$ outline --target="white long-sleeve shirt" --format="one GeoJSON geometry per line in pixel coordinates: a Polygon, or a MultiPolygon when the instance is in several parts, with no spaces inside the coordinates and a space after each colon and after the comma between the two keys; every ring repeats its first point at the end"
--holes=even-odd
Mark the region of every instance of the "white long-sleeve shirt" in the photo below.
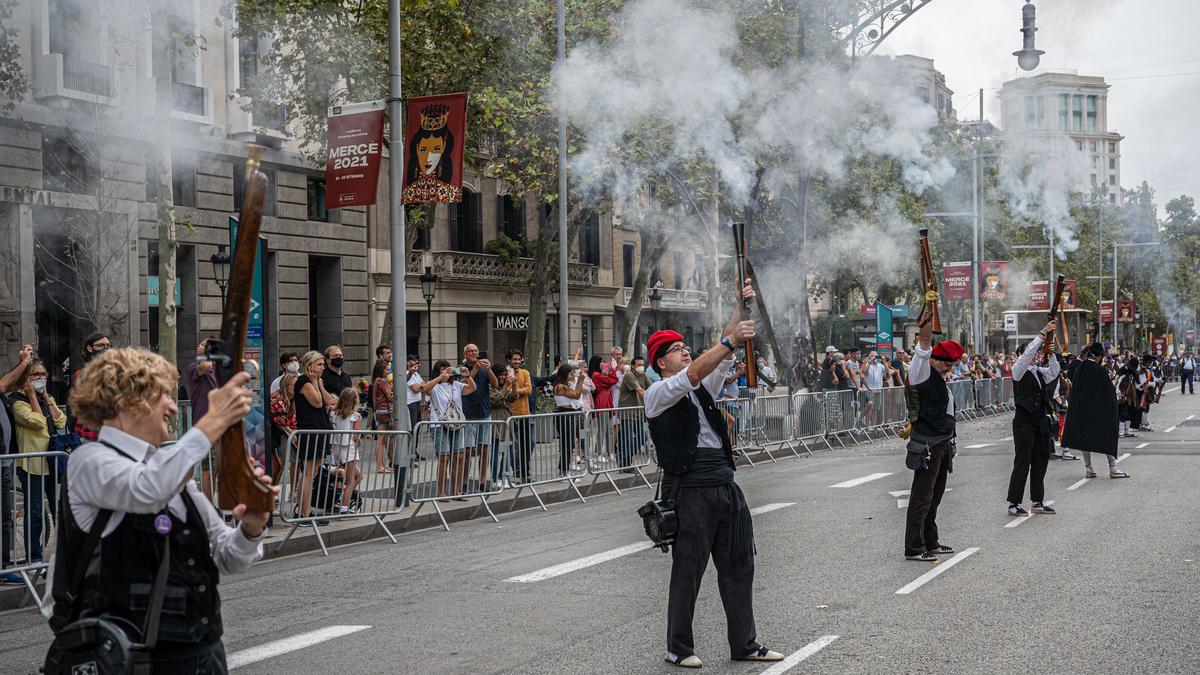
{"type": "MultiPolygon", "coordinates": [[[[204,433],[193,427],[174,445],[159,449],[114,427],[102,427],[98,439],[111,444],[134,459],[126,458],[99,442],[87,443],[72,453],[68,467],[68,493],[73,517],[84,532],[90,531],[100,511],[107,508],[113,512],[101,537],[108,536],[118,527],[126,513],[145,514],[156,513],[166,506],[173,515],[182,520],[187,519],[186,507],[179,493],[185,488],[205,524],[214,562],[222,575],[246,570],[263,555],[262,543],[264,535],[252,540],[246,536],[239,525],[228,526],[220,514],[191,478],[194,466],[208,456],[211,445],[204,433]]],[[[50,582],[54,577],[52,560],[42,612],[48,617],[53,605],[50,582]]]]}
{"type": "MultiPolygon", "coordinates": [[[[662,414],[685,396],[689,397],[699,414],[699,425],[698,446],[708,448],[722,448],[722,443],[720,438],[708,422],[695,391],[688,378],[688,367],[672,376],[652,383],[645,393],[644,398],[645,411],[647,418],[654,418],[662,414]]],[[[715,400],[723,385],[725,373],[733,366],[734,360],[732,356],[724,360],[709,374],[701,380],[701,384],[715,400]]]]}
{"type": "MultiPolygon", "coordinates": [[[[932,349],[923,349],[918,341],[914,348],[914,353],[909,365],[909,385],[915,387],[929,378],[932,372],[930,361],[932,349]]],[[[955,412],[955,404],[953,390],[947,387],[948,398],[947,415],[954,416],[955,412]]]]}
{"type": "Polygon", "coordinates": [[[1042,337],[1039,335],[1034,337],[1024,351],[1018,358],[1012,369],[1012,377],[1014,382],[1021,380],[1028,371],[1036,370],[1042,384],[1048,383],[1058,376],[1060,372],[1060,367],[1057,358],[1051,358],[1049,367],[1035,366],[1031,365],[1039,354],[1043,343],[1042,337]]]}

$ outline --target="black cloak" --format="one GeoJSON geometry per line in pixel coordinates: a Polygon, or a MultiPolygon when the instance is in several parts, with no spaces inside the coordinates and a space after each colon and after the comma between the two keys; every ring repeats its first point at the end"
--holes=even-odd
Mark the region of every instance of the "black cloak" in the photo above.
{"type": "Polygon", "coordinates": [[[1062,447],[1100,453],[1117,456],[1119,425],[1116,392],[1106,370],[1095,361],[1079,359],[1074,367],[1075,377],[1072,381],[1068,412],[1061,443],[1062,447]]]}

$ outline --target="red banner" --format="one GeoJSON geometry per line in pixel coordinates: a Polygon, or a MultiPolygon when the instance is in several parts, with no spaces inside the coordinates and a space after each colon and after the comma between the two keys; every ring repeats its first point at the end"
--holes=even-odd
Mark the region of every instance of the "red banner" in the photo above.
{"type": "Polygon", "coordinates": [[[1100,322],[1104,324],[1111,324],[1113,321],[1112,301],[1101,301],[1099,304],[1099,308],[1100,322]]]}
{"type": "Polygon", "coordinates": [[[411,98],[407,100],[405,127],[405,168],[402,204],[445,203],[462,202],[463,156],[466,126],[467,93],[445,95],[411,98]]]}
{"type": "Polygon", "coordinates": [[[1152,353],[1159,356],[1165,355],[1167,351],[1167,339],[1164,335],[1163,337],[1152,337],[1151,339],[1152,353]]]}
{"type": "Polygon", "coordinates": [[[972,290],[971,285],[972,271],[971,262],[948,262],[943,264],[943,278],[941,300],[972,300],[972,290]]]}
{"type": "Polygon", "coordinates": [[[985,261],[980,263],[980,274],[981,278],[980,299],[987,301],[1002,301],[1007,298],[1008,286],[1007,276],[1008,270],[1008,262],[1000,261],[985,261]]]}
{"type": "MultiPolygon", "coordinates": [[[[1050,283],[1046,281],[1037,281],[1030,284],[1030,291],[1027,309],[1033,311],[1038,310],[1047,312],[1050,308],[1050,283]]],[[[1063,309],[1076,309],[1076,279],[1067,279],[1064,284],[1064,295],[1062,303],[1063,309]]]]}
{"type": "Polygon", "coordinates": [[[1121,299],[1118,303],[1118,323],[1133,323],[1135,319],[1135,309],[1134,300],[1130,299],[1121,299]]]}
{"type": "Polygon", "coordinates": [[[382,138],[384,122],[384,100],[330,107],[327,125],[326,204],[329,209],[375,204],[382,154],[382,138]]]}

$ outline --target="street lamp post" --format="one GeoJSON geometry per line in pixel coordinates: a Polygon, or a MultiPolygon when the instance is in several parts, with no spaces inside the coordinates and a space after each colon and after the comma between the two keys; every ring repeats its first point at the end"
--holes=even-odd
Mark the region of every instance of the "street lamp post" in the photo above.
{"type": "Polygon", "coordinates": [[[1035,48],[1035,34],[1038,30],[1036,26],[1036,9],[1031,0],[1027,0],[1022,10],[1023,24],[1021,31],[1023,35],[1023,48],[1013,53],[1018,59],[1018,66],[1025,71],[1031,71],[1037,68],[1040,62],[1040,57],[1044,52],[1035,48]]]}
{"type": "MultiPolygon", "coordinates": [[[[426,266],[423,273],[419,278],[423,297],[427,304],[427,344],[429,364],[427,367],[431,369],[433,364],[432,321],[432,302],[435,296],[436,287],[439,277],[431,272],[431,267],[426,266]]],[[[432,376],[432,369],[430,373],[432,376]]]]}
{"type": "Polygon", "coordinates": [[[655,287],[651,289],[649,297],[650,304],[654,315],[654,329],[659,330],[660,328],[658,312],[661,305],[662,298],[662,294],[659,288],[655,287]]]}
{"type": "Polygon", "coordinates": [[[1118,299],[1118,282],[1117,278],[1118,274],[1118,248],[1124,247],[1158,246],[1158,242],[1151,242],[1123,243],[1113,242],[1113,290],[1112,302],[1113,324],[1113,344],[1119,344],[1118,299]]]}
{"type": "MultiPolygon", "coordinates": [[[[228,285],[229,274],[229,270],[231,259],[224,244],[219,244],[217,252],[210,257],[210,261],[213,267],[214,277],[220,291],[221,303],[221,311],[223,316],[226,306],[226,293],[228,285]]],[[[160,296],[164,291],[160,287],[160,296]]],[[[174,294],[174,289],[170,289],[170,293],[174,294]]]]}

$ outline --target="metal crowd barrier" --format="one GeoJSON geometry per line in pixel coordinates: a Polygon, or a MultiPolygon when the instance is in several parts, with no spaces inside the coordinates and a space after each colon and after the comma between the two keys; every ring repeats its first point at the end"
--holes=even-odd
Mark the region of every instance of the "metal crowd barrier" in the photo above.
{"type": "Polygon", "coordinates": [[[31,597],[38,605],[41,601],[36,585],[39,579],[45,575],[52,550],[49,546],[54,539],[61,496],[59,493],[68,454],[63,452],[0,454],[0,574],[8,580],[22,583],[31,597]]]}
{"type": "Polygon", "coordinates": [[[974,382],[967,380],[958,380],[956,381],[948,382],[947,385],[953,395],[955,416],[969,419],[973,419],[975,416],[974,412],[976,407],[974,382]]]}
{"type": "Polygon", "coordinates": [[[409,499],[418,506],[404,523],[406,528],[427,504],[431,504],[445,529],[449,530],[441,504],[448,501],[480,500],[471,517],[485,509],[493,522],[499,522],[488,500],[502,492],[504,485],[503,478],[507,463],[506,422],[495,420],[468,420],[453,423],[422,421],[417,424],[411,437],[411,466],[408,491],[409,499]]]}
{"type": "MultiPolygon", "coordinates": [[[[797,458],[800,456],[796,448],[796,440],[791,436],[795,426],[793,419],[792,399],[788,394],[759,396],[753,400],[753,421],[752,432],[758,435],[758,440],[765,453],[774,461],[774,457],[771,453],[771,446],[775,446],[776,451],[786,448],[797,458]]],[[[811,451],[805,446],[805,451],[811,456],[811,451]]]]}
{"type": "MultiPolygon", "coordinates": [[[[731,420],[730,431],[732,438],[732,449],[735,459],[740,458],[745,460],[751,466],[757,466],[750,456],[753,451],[762,452],[766,449],[756,443],[753,432],[754,418],[752,414],[751,398],[722,398],[715,401],[717,408],[727,415],[727,423],[731,420]]],[[[775,461],[768,451],[768,457],[775,461]]]]}
{"type": "Polygon", "coordinates": [[[860,444],[853,433],[857,428],[856,423],[856,415],[857,391],[851,390],[825,391],[825,433],[835,439],[841,447],[846,447],[840,438],[840,434],[849,434],[856,445],[860,444]]]}
{"type": "Polygon", "coordinates": [[[811,456],[811,450],[807,444],[811,441],[819,440],[825,444],[828,450],[833,450],[827,438],[824,410],[826,402],[824,393],[814,392],[798,392],[792,395],[793,424],[791,434],[792,440],[800,443],[811,456]]]}
{"type": "Polygon", "coordinates": [[[630,474],[641,479],[647,488],[654,489],[643,470],[656,460],[644,407],[625,407],[612,409],[594,409],[588,413],[584,433],[586,454],[585,469],[593,477],[588,489],[589,497],[597,482],[602,478],[606,479],[618,495],[623,493],[614,479],[613,473],[630,474]]]}
{"type": "Polygon", "coordinates": [[[881,389],[881,425],[885,432],[898,437],[898,430],[907,422],[907,402],[904,387],[900,386],[893,386],[881,389]]]}
{"type": "Polygon", "coordinates": [[[399,513],[405,506],[406,485],[410,480],[407,447],[409,443],[409,432],[358,430],[349,431],[295,430],[281,446],[283,460],[278,481],[281,487],[278,503],[278,516],[292,527],[280,544],[281,549],[300,527],[312,527],[323,553],[329,554],[319,528],[334,521],[370,516],[394,544],[397,540],[384,523],[383,517],[399,513]]]}
{"type": "Polygon", "coordinates": [[[580,410],[528,415],[511,416],[507,421],[507,436],[511,440],[508,484],[516,490],[509,509],[514,508],[522,492],[526,490],[533,494],[542,509],[547,508],[536,486],[561,482],[565,484],[563,499],[567,498],[567,490],[573,491],[580,502],[587,502],[577,485],[582,476],[588,473],[584,447],[592,443],[597,453],[616,454],[615,426],[610,424],[602,428],[588,428],[586,415],[580,410]]]}

